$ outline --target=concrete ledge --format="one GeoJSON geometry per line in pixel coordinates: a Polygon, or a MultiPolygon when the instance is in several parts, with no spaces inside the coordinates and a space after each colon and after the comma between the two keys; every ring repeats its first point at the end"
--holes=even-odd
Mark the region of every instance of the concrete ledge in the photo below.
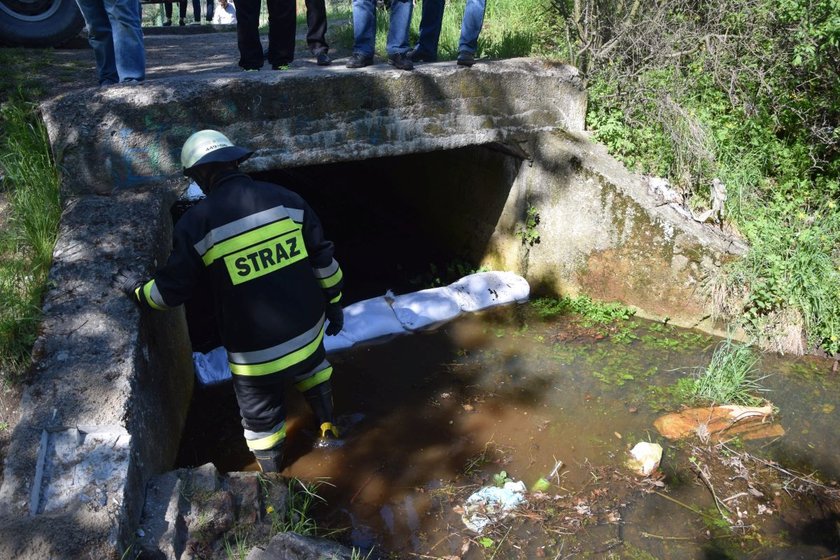
{"type": "Polygon", "coordinates": [[[41,332],[33,351],[35,383],[25,391],[21,408],[23,415],[12,436],[0,489],[0,558],[119,558],[121,544],[129,542],[142,510],[144,485],[151,475],[170,468],[177,450],[193,383],[190,349],[182,312],[142,315],[129,299],[109,286],[112,273],[121,265],[137,270],[150,269],[168,253],[171,225],[168,209],[173,197],[166,186],[112,197],[85,196],[73,201],[63,216],[47,293],[41,332]]]}
{"type": "Polygon", "coordinates": [[[115,187],[127,187],[161,181],[181,174],[180,149],[188,135],[203,128],[217,128],[235,141],[258,151],[245,167],[246,172],[432,151],[505,140],[511,136],[545,130],[583,131],[586,96],[576,69],[563,65],[554,66],[531,59],[514,59],[476,65],[468,70],[444,63],[423,65],[411,73],[379,65],[355,71],[337,66],[322,68],[298,68],[288,71],[165,78],[137,86],[114,86],[73,92],[44,103],[41,108],[56,158],[62,164],[65,193],[108,192],[115,187]]]}

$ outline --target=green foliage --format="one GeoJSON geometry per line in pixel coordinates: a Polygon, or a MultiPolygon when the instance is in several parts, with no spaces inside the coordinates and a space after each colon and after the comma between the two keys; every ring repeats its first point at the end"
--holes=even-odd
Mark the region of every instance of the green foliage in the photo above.
{"type": "Polygon", "coordinates": [[[503,470],[493,475],[493,484],[497,487],[503,487],[507,482],[511,482],[512,480],[508,475],[506,471],[503,470]]]}
{"type": "Polygon", "coordinates": [[[526,214],[524,224],[518,228],[516,234],[522,241],[522,245],[532,246],[540,242],[540,236],[537,231],[537,227],[540,222],[540,217],[536,207],[529,205],[526,210],[526,214]]]}
{"type": "Polygon", "coordinates": [[[580,297],[540,298],[531,301],[530,304],[540,317],[545,318],[572,313],[582,315],[586,324],[593,325],[603,325],[630,318],[635,314],[633,310],[617,302],[597,302],[585,295],[580,297]]]}
{"type": "Polygon", "coordinates": [[[728,267],[730,298],[722,315],[740,320],[765,347],[798,351],[781,337],[792,339],[798,316],[810,347],[820,347],[832,354],[840,352],[840,209],[840,73],[840,11],[835,0],[759,0],[749,3],[726,0],[714,5],[669,0],[644,13],[623,11],[622,3],[599,0],[555,1],[555,8],[589,79],[590,103],[586,122],[596,137],[632,169],[670,178],[696,210],[707,206],[710,181],[718,177],[727,187],[726,215],[752,245],[747,258],[728,267]],[[597,4],[600,9],[595,17],[581,7],[597,4]],[[576,38],[574,26],[590,35],[576,38]]]}
{"type": "Polygon", "coordinates": [[[272,535],[284,532],[293,532],[306,536],[316,536],[319,529],[316,521],[312,515],[312,510],[317,503],[325,503],[324,499],[318,494],[318,489],[327,482],[318,479],[314,482],[306,482],[292,477],[288,482],[288,495],[286,503],[286,511],[281,513],[274,511],[269,512],[272,526],[272,535]]]}
{"type": "Polygon", "coordinates": [[[33,105],[19,99],[3,105],[0,115],[4,133],[0,153],[0,164],[5,175],[4,183],[5,191],[10,207],[10,218],[5,230],[0,233],[0,351],[0,365],[18,377],[26,367],[40,317],[40,305],[52,257],[61,211],[58,174],[52,163],[46,132],[43,125],[35,114],[33,105]]]}
{"type": "Polygon", "coordinates": [[[756,367],[758,359],[754,354],[750,346],[735,343],[731,338],[727,338],[716,347],[708,366],[702,370],[693,383],[693,401],[702,403],[755,405],[763,401],[753,393],[764,391],[759,384],[760,380],[756,375],[756,367]]]}

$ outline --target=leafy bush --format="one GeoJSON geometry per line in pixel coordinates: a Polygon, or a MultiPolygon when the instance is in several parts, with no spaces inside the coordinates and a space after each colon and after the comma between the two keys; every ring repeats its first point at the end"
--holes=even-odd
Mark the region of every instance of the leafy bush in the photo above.
{"type": "Polygon", "coordinates": [[[639,9],[639,4],[613,0],[553,0],[570,60],[584,70],[589,81],[590,105],[586,121],[596,138],[633,169],[670,178],[694,208],[705,207],[712,179],[719,178],[728,187],[727,215],[752,246],[745,260],[727,267],[726,289],[718,292],[719,313],[742,324],[767,348],[797,352],[817,346],[832,354],[840,352],[840,237],[838,233],[840,184],[840,14],[835,0],[749,0],[699,4],[685,0],[668,0],[639,9]]]}

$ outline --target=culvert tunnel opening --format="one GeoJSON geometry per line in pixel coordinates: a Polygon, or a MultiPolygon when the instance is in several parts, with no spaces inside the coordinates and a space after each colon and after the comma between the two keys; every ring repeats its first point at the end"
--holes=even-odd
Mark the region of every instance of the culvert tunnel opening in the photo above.
{"type": "MultiPolygon", "coordinates": [[[[266,171],[253,174],[254,178],[280,184],[300,194],[320,217],[327,236],[335,245],[335,256],[343,268],[345,282],[343,301],[345,305],[392,291],[399,294],[448,283],[478,268],[486,252],[523,161],[498,145],[480,145],[451,150],[266,171]]],[[[190,467],[212,462],[223,472],[256,468],[242,436],[239,412],[230,382],[208,387],[196,386],[190,406],[175,467],[190,467]]],[[[199,292],[187,309],[187,319],[194,350],[206,352],[219,344],[211,306],[199,303],[208,300],[209,294],[199,292]]],[[[297,417],[302,421],[290,424],[288,440],[292,457],[306,452],[307,437],[295,438],[294,425],[306,425],[310,412],[296,391],[288,390],[288,418],[297,417]]],[[[335,394],[338,403],[344,396],[335,394]]]]}

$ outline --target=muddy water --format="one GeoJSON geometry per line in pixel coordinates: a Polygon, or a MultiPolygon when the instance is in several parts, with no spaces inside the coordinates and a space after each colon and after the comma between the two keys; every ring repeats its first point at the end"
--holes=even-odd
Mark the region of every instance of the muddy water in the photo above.
{"type": "MultiPolygon", "coordinates": [[[[313,512],[322,526],[346,529],[343,538],[352,544],[401,557],[528,558],[561,558],[576,554],[640,558],[773,557],[775,547],[810,547],[816,559],[840,547],[834,514],[812,505],[797,507],[799,497],[777,488],[776,509],[749,523],[761,525],[748,540],[717,532],[696,510],[708,511],[715,507],[710,493],[687,464],[692,448],[663,441],[651,423],[677,404],[667,389],[690,369],[705,364],[718,341],[699,333],[639,320],[608,330],[588,327],[576,318],[542,320],[526,305],[463,318],[432,333],[406,336],[332,357],[336,408],[345,426],[345,446],[336,450],[311,449],[313,421],[299,398],[290,398],[287,475],[320,483],[319,492],[327,502],[313,512]],[[482,542],[466,531],[454,508],[501,471],[529,486],[560,462],[564,465],[543,498],[535,500],[514,520],[497,525],[482,542]],[[644,487],[622,466],[629,448],[640,440],[661,442],[666,449],[660,486],[644,487]]],[[[838,425],[840,390],[825,360],[763,356],[760,364],[768,397],[780,410],[778,417],[788,433],[781,439],[745,443],[743,449],[784,466],[831,480],[840,476],[838,425]]],[[[195,465],[211,459],[222,471],[255,469],[242,441],[231,389],[223,387],[197,395],[180,464],[195,465]]]]}

